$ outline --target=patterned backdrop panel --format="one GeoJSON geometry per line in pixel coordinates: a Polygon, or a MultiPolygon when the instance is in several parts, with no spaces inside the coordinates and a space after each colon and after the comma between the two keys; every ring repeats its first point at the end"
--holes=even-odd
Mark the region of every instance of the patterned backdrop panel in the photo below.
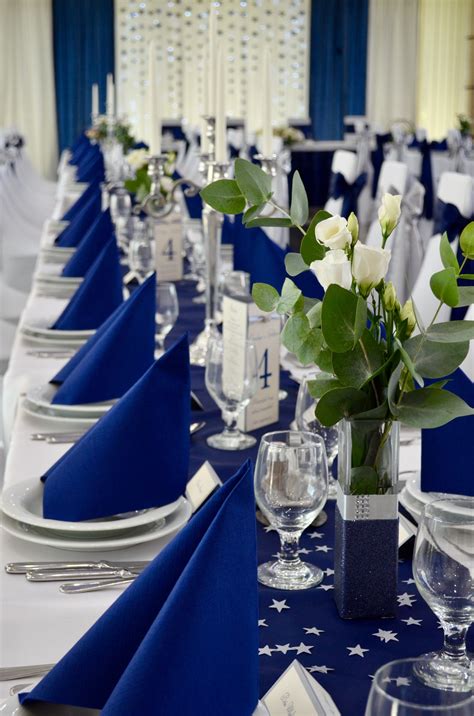
{"type": "MultiPolygon", "coordinates": [[[[147,87],[147,60],[149,41],[154,38],[163,92],[162,116],[168,119],[179,119],[184,116],[195,124],[202,111],[205,61],[210,4],[208,0],[115,0],[116,74],[119,112],[127,115],[137,132],[142,131],[147,87]]],[[[227,116],[234,118],[247,118],[255,128],[259,127],[262,96],[262,48],[268,45],[271,51],[274,71],[272,92],[274,124],[284,124],[290,119],[305,119],[308,115],[308,84],[310,0],[215,0],[212,4],[217,15],[218,35],[226,51],[227,116]]]]}

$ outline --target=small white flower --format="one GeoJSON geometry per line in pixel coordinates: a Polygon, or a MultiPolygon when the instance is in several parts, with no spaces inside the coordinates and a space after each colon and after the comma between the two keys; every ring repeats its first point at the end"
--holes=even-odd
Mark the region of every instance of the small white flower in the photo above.
{"type": "Polygon", "coordinates": [[[385,193],[382,199],[382,203],[378,210],[378,215],[379,221],[383,234],[387,237],[391,234],[397,225],[401,214],[401,204],[402,196],[385,193]]]}
{"type": "Polygon", "coordinates": [[[142,148],[143,149],[137,149],[132,151],[126,155],[126,160],[129,165],[136,171],[138,170],[147,164],[147,158],[149,153],[146,149],[142,148]]]}
{"type": "Polygon", "coordinates": [[[310,268],[315,274],[322,287],[326,290],[330,284],[336,284],[346,289],[350,289],[352,284],[351,268],[351,264],[345,253],[342,249],[335,249],[327,252],[324,259],[313,261],[310,268]]]}
{"type": "Polygon", "coordinates": [[[163,176],[161,179],[161,188],[167,193],[169,193],[173,185],[173,180],[171,177],[167,176],[163,176]]]}
{"type": "Polygon", "coordinates": [[[371,289],[378,285],[385,276],[387,272],[391,256],[390,250],[374,247],[369,247],[358,242],[354,248],[352,264],[352,275],[363,293],[367,296],[371,289]]]}
{"type": "Polygon", "coordinates": [[[351,234],[347,226],[347,220],[339,216],[333,216],[320,222],[316,226],[315,233],[317,241],[329,249],[343,249],[351,244],[352,240],[351,234]]]}

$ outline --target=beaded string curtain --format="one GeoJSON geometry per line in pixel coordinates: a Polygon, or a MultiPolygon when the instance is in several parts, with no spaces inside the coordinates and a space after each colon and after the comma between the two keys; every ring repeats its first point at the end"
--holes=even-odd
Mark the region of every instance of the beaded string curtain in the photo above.
{"type": "MultiPolygon", "coordinates": [[[[183,116],[195,125],[202,111],[207,34],[210,6],[209,0],[115,0],[116,76],[119,112],[126,115],[137,133],[143,133],[147,84],[147,56],[150,39],[155,39],[163,103],[161,113],[165,119],[180,120],[183,116]]],[[[212,4],[217,15],[218,35],[226,50],[227,116],[237,119],[253,117],[254,128],[258,127],[262,96],[261,80],[258,74],[261,65],[262,47],[268,44],[271,49],[274,72],[272,93],[274,124],[283,125],[290,119],[305,119],[308,115],[308,84],[310,0],[215,0],[212,4]]]]}

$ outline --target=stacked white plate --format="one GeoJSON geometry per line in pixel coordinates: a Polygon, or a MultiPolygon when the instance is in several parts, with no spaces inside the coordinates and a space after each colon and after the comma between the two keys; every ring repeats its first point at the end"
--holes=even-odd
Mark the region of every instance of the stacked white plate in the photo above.
{"type": "Polygon", "coordinates": [[[83,277],[75,277],[63,276],[62,273],[63,265],[57,262],[48,262],[50,261],[40,263],[34,277],[36,281],[42,283],[53,284],[58,287],[78,287],[83,280],[83,277]]]}
{"type": "Polygon", "coordinates": [[[27,394],[24,401],[24,408],[29,414],[55,421],[84,421],[90,424],[94,423],[112,407],[116,400],[107,401],[98,403],[82,404],[61,404],[52,402],[55,394],[58,390],[58,386],[50,384],[44,384],[31,389],[27,394]]]}
{"type": "Polygon", "coordinates": [[[21,333],[31,341],[36,342],[65,345],[66,344],[78,347],[92,336],[96,332],[95,329],[85,330],[66,330],[54,329],[50,327],[55,321],[55,318],[37,318],[25,321],[21,324],[20,329],[21,333]]]}
{"type": "Polygon", "coordinates": [[[108,551],[127,547],[156,539],[177,531],[189,520],[192,512],[190,504],[183,496],[164,506],[131,512],[106,518],[78,522],[44,519],[42,507],[43,485],[39,478],[33,478],[5,488],[1,497],[0,505],[2,526],[5,531],[20,539],[38,544],[74,551],[108,551]]]}
{"type": "Polygon", "coordinates": [[[437,499],[448,498],[454,498],[458,496],[448,493],[426,492],[422,491],[420,485],[420,472],[414,472],[406,481],[405,485],[399,496],[400,502],[418,523],[421,518],[422,511],[425,505],[437,499]]]}

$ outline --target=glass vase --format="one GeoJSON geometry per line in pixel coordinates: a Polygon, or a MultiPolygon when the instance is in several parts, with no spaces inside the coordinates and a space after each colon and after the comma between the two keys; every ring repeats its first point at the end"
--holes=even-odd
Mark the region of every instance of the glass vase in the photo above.
{"type": "Polygon", "coordinates": [[[337,499],[335,523],[334,582],[336,603],[340,616],[345,619],[394,617],[397,601],[398,541],[398,487],[399,424],[394,421],[352,420],[345,419],[339,423],[339,446],[337,499]]]}

